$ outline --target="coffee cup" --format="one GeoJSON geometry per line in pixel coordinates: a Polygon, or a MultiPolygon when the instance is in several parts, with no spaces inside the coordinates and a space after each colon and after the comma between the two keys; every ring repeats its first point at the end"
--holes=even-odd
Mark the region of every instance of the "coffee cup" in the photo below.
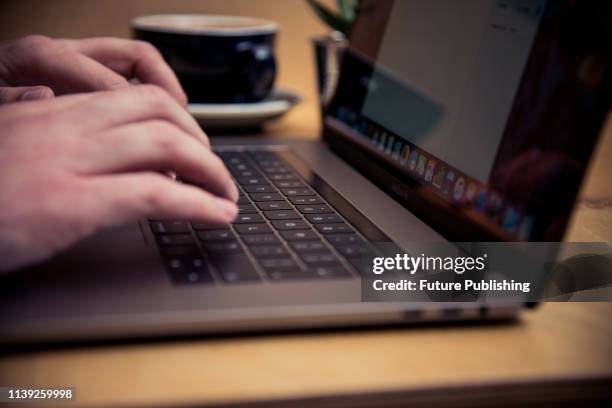
{"type": "Polygon", "coordinates": [[[152,44],[159,50],[166,61],[174,71],[186,92],[190,102],[201,103],[238,103],[262,101],[273,88],[276,71],[274,48],[277,24],[263,19],[247,17],[192,14],[165,14],[143,16],[133,19],[131,24],[134,37],[152,44]]]}

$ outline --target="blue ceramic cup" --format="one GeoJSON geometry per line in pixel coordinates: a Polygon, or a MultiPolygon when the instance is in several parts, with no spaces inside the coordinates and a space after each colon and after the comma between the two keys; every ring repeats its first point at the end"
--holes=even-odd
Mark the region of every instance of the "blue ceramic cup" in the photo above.
{"type": "Polygon", "coordinates": [[[262,19],[246,17],[187,14],[169,14],[136,17],[132,22],[132,29],[135,38],[149,42],[159,49],[164,58],[174,71],[186,92],[191,102],[210,103],[233,103],[256,102],[265,98],[272,89],[276,73],[276,66],[274,54],[274,43],[277,30],[276,23],[262,19]]]}

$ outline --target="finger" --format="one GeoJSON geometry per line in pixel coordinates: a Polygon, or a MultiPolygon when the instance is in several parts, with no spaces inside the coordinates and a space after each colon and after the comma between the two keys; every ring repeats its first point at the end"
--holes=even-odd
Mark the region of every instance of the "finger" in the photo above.
{"type": "Polygon", "coordinates": [[[90,216],[102,223],[98,227],[111,226],[142,218],[179,219],[187,219],[218,224],[226,224],[234,220],[237,214],[237,206],[229,200],[222,199],[195,187],[181,184],[155,173],[134,173],[108,176],[93,177],[89,180],[87,189],[91,192],[91,204],[94,208],[90,216]]]}
{"type": "MultiPolygon", "coordinates": [[[[24,109],[22,104],[11,103],[2,105],[2,117],[8,120],[18,120],[25,124],[27,121],[42,120],[48,121],[50,124],[53,119],[60,120],[70,120],[75,123],[74,118],[69,116],[69,112],[73,109],[77,108],[86,100],[94,97],[99,93],[82,94],[54,97],[45,99],[35,100],[29,100],[28,103],[32,108],[28,109],[24,109]]],[[[79,129],[72,129],[76,132],[79,129]]]]}
{"type": "Polygon", "coordinates": [[[6,71],[5,81],[10,84],[21,85],[38,85],[43,84],[52,88],[57,95],[64,94],[116,89],[130,86],[125,78],[98,62],[65,46],[47,37],[34,35],[23,38],[11,45],[11,49],[7,50],[6,71]]]}
{"type": "Polygon", "coordinates": [[[62,44],[99,62],[128,79],[137,78],[140,82],[158,85],[167,91],[177,102],[183,106],[187,105],[187,98],[176,76],[157,49],[149,43],[141,41],[115,38],[93,38],[78,40],[58,40],[62,44]]]}
{"type": "Polygon", "coordinates": [[[183,130],[205,145],[210,146],[208,139],[193,117],[184,109],[161,88],[153,85],[139,85],[115,91],[98,93],[94,98],[83,98],[77,109],[72,109],[68,114],[76,126],[80,126],[82,131],[89,133],[131,123],[158,119],[170,122],[183,130]]]}
{"type": "Polygon", "coordinates": [[[36,86],[32,87],[0,87],[0,105],[2,104],[21,101],[37,100],[53,98],[54,94],[52,90],[45,86],[36,86]]]}
{"type": "Polygon", "coordinates": [[[112,91],[60,96],[50,101],[37,101],[36,110],[29,110],[17,109],[10,106],[3,108],[5,116],[10,115],[15,117],[46,116],[70,124],[76,133],[90,134],[113,127],[137,122],[158,119],[170,122],[182,129],[209,148],[210,143],[206,135],[195,120],[162,89],[153,85],[139,85],[123,89],[112,91]]]}
{"type": "Polygon", "coordinates": [[[118,127],[92,136],[90,140],[94,142],[91,154],[83,154],[82,169],[91,174],[143,171],[173,170],[182,179],[202,187],[217,195],[233,201],[238,199],[238,190],[223,162],[213,152],[172,124],[162,121],[148,121],[118,127]]]}

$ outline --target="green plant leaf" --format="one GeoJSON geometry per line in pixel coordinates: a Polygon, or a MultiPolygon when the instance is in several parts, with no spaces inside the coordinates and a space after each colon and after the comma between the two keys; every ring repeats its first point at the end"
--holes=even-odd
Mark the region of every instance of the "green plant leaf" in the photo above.
{"type": "Polygon", "coordinates": [[[350,30],[352,25],[352,21],[346,19],[340,14],[333,11],[327,7],[321,4],[315,0],[307,0],[309,5],[312,7],[315,12],[323,22],[333,29],[341,32],[347,35],[350,30]]]}
{"type": "Polygon", "coordinates": [[[352,22],[354,21],[357,7],[358,5],[358,0],[337,0],[338,9],[345,20],[352,22]]]}

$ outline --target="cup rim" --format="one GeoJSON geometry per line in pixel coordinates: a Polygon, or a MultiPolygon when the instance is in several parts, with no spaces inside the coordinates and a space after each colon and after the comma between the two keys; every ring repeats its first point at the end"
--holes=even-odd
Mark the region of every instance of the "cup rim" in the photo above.
{"type": "Polygon", "coordinates": [[[271,34],[278,32],[278,24],[272,21],[255,17],[224,15],[202,14],[155,14],[153,15],[145,15],[136,17],[131,20],[131,27],[138,30],[182,34],[187,34],[221,36],[241,36],[271,34]],[[237,27],[204,27],[194,28],[186,27],[185,22],[194,20],[207,22],[218,21],[227,23],[232,22],[247,24],[253,24],[253,26],[237,27]],[[178,23],[174,28],[160,22],[161,18],[175,20],[169,24],[178,23]]]}

